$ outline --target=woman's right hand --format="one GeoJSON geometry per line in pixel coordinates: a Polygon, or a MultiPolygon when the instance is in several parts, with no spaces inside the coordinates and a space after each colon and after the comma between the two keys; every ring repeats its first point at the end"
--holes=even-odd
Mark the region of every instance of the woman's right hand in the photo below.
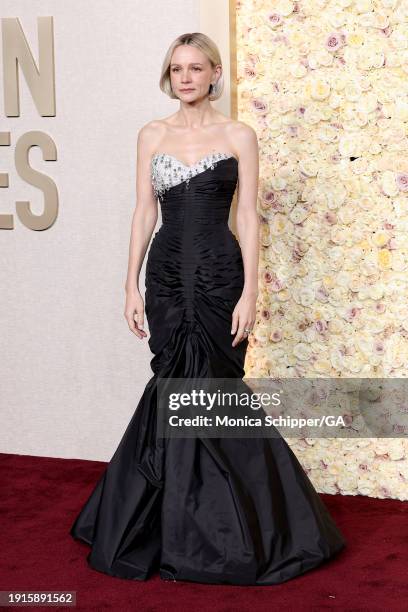
{"type": "Polygon", "coordinates": [[[126,302],[124,315],[127,321],[129,328],[135,335],[141,339],[147,335],[143,328],[144,322],[144,302],[140,292],[136,289],[126,292],[126,302]]]}

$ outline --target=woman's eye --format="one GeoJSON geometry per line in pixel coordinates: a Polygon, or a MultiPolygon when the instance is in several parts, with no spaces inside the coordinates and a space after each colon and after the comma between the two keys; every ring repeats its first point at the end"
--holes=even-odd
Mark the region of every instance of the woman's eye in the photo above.
{"type": "MultiPolygon", "coordinates": [[[[174,68],[173,67],[172,72],[176,72],[180,70],[178,68],[174,68]]],[[[201,68],[199,67],[195,67],[192,69],[196,70],[201,71],[201,68]]]]}

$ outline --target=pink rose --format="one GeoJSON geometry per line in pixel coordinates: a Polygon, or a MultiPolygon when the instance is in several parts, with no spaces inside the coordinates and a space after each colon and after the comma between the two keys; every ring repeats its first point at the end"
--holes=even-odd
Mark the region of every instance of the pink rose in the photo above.
{"type": "Polygon", "coordinates": [[[259,98],[254,98],[252,101],[252,106],[254,111],[260,114],[264,114],[268,111],[268,107],[267,103],[259,98]]]}
{"type": "Polygon", "coordinates": [[[316,329],[318,333],[323,334],[328,328],[327,322],[326,321],[318,320],[314,322],[315,329],[316,329]]]}
{"type": "Polygon", "coordinates": [[[330,51],[335,51],[343,46],[343,42],[344,38],[341,34],[335,32],[330,34],[326,40],[326,44],[325,45],[327,50],[330,51]]]}
{"type": "Polygon", "coordinates": [[[404,172],[398,172],[396,175],[396,182],[398,187],[400,191],[408,191],[408,173],[404,172]]]}
{"type": "Polygon", "coordinates": [[[323,303],[327,302],[328,300],[329,294],[327,290],[324,286],[325,285],[321,285],[316,291],[316,299],[323,303]]]}
{"type": "Polygon", "coordinates": [[[282,339],[282,332],[279,330],[274,330],[271,335],[270,337],[272,342],[280,342],[282,339]]]}
{"type": "Polygon", "coordinates": [[[265,193],[264,191],[263,197],[262,199],[270,204],[274,203],[277,200],[276,195],[274,191],[268,189],[265,193]]]}
{"type": "Polygon", "coordinates": [[[253,69],[252,67],[247,65],[244,69],[244,74],[247,79],[253,79],[256,77],[256,73],[253,69]]]}
{"type": "Polygon", "coordinates": [[[333,225],[337,223],[337,216],[334,212],[330,211],[329,211],[324,214],[324,218],[326,222],[330,225],[333,225]]]}
{"type": "Polygon", "coordinates": [[[281,291],[284,287],[284,283],[279,279],[275,277],[275,278],[271,283],[271,287],[272,291],[277,292],[281,291]]]}
{"type": "Polygon", "coordinates": [[[377,341],[374,345],[374,349],[375,353],[380,354],[384,354],[385,352],[385,347],[383,342],[379,341],[377,341]]]}
{"type": "Polygon", "coordinates": [[[354,318],[356,318],[359,314],[362,309],[360,308],[355,307],[351,307],[347,310],[346,317],[349,322],[352,322],[354,318]]]}
{"type": "Polygon", "coordinates": [[[281,15],[277,13],[269,13],[267,16],[268,21],[274,26],[280,25],[281,24],[283,20],[281,15]]]}

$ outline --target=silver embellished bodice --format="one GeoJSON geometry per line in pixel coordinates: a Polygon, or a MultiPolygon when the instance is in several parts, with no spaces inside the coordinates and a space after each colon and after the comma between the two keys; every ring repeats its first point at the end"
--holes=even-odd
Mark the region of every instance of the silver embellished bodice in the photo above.
{"type": "Polygon", "coordinates": [[[151,164],[151,175],[152,183],[156,197],[160,196],[166,191],[172,187],[181,183],[186,182],[187,189],[190,179],[200,173],[208,169],[214,169],[216,163],[223,159],[228,159],[235,156],[228,153],[215,152],[207,155],[193,165],[186,165],[172,155],[165,153],[157,153],[152,157],[151,164]]]}

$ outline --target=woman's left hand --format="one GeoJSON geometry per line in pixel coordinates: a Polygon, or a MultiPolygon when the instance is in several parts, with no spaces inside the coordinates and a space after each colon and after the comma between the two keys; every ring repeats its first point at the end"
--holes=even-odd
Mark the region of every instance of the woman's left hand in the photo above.
{"type": "Polygon", "coordinates": [[[232,318],[232,323],[231,334],[237,333],[232,343],[233,348],[235,346],[249,335],[250,332],[244,332],[245,329],[252,331],[256,317],[256,309],[257,293],[247,293],[243,292],[233,311],[232,318]]]}

